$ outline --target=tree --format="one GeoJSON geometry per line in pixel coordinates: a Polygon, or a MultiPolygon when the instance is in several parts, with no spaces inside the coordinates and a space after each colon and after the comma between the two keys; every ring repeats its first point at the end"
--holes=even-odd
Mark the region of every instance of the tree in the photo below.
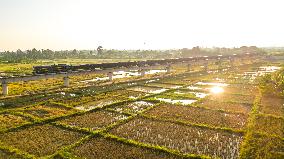
{"type": "Polygon", "coordinates": [[[98,55],[101,55],[103,50],[103,47],[101,46],[100,45],[97,49],[98,55]]]}

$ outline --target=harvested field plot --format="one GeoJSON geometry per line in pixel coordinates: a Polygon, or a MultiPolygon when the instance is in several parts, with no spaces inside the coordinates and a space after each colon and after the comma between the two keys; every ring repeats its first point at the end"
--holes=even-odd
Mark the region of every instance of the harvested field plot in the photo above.
{"type": "Polygon", "coordinates": [[[205,124],[210,126],[219,127],[224,127],[236,129],[244,129],[246,124],[247,117],[248,116],[243,114],[237,113],[226,113],[218,111],[210,110],[196,107],[186,106],[182,106],[170,105],[162,104],[146,112],[145,114],[148,115],[159,118],[165,119],[176,120],[193,123],[198,124],[205,124]]]}
{"type": "Polygon", "coordinates": [[[126,90],[129,90],[143,92],[147,93],[151,93],[155,94],[164,92],[165,91],[169,89],[161,88],[154,87],[144,86],[133,86],[135,87],[131,87],[126,90]]]}
{"type": "Polygon", "coordinates": [[[183,86],[180,85],[172,84],[158,83],[150,83],[146,84],[146,86],[150,86],[159,87],[170,89],[175,88],[179,88],[183,86]]]}
{"type": "Polygon", "coordinates": [[[0,111],[3,110],[5,110],[17,108],[22,108],[35,103],[39,103],[43,101],[45,101],[55,96],[49,95],[45,95],[41,94],[39,95],[27,96],[19,97],[15,98],[13,97],[6,99],[0,99],[0,111]]]}
{"type": "Polygon", "coordinates": [[[116,102],[118,102],[121,100],[111,99],[104,99],[96,101],[95,101],[82,104],[82,105],[75,106],[74,108],[80,110],[87,111],[91,110],[95,108],[101,107],[112,104],[116,102]]]}
{"type": "Polygon", "coordinates": [[[130,103],[117,106],[113,107],[115,108],[110,108],[110,109],[120,112],[133,113],[135,113],[133,114],[138,113],[149,107],[153,106],[154,104],[149,102],[141,101],[135,101],[137,102],[132,102],[130,103]]]}
{"type": "Polygon", "coordinates": [[[174,104],[189,105],[197,101],[198,100],[192,99],[178,99],[164,98],[155,98],[155,100],[159,100],[159,101],[168,103],[173,104],[174,104]]]}
{"type": "Polygon", "coordinates": [[[263,132],[272,135],[278,135],[280,137],[284,138],[284,119],[282,118],[277,118],[270,116],[266,116],[258,115],[255,120],[256,120],[256,123],[254,129],[259,132],[263,132]]]}
{"type": "Polygon", "coordinates": [[[173,78],[171,79],[164,79],[158,82],[169,84],[179,85],[183,85],[190,84],[190,81],[189,81],[182,79],[173,78]]]}
{"type": "Polygon", "coordinates": [[[201,107],[203,107],[216,110],[221,110],[234,112],[238,112],[247,114],[249,113],[251,109],[251,105],[247,104],[240,103],[228,102],[219,102],[219,101],[204,99],[206,100],[199,101],[201,102],[196,103],[196,106],[201,107]]]}
{"type": "Polygon", "coordinates": [[[127,116],[117,113],[110,112],[104,111],[97,111],[95,112],[89,112],[82,115],[76,116],[71,117],[60,121],[58,121],[58,123],[76,127],[85,128],[87,128],[93,131],[96,130],[103,128],[113,123],[123,119],[127,118],[127,116]]]}
{"type": "Polygon", "coordinates": [[[221,82],[198,82],[194,84],[201,87],[213,87],[211,86],[225,87],[229,85],[230,84],[228,84],[221,82]]]}
{"type": "MultiPolygon", "coordinates": [[[[192,91],[205,92],[209,92],[209,90],[204,88],[204,86],[203,86],[189,85],[191,86],[186,86],[188,87],[184,88],[192,91]]],[[[206,88],[208,88],[207,86],[206,88]]]]}
{"type": "Polygon", "coordinates": [[[95,158],[99,159],[112,158],[118,159],[121,158],[126,158],[157,159],[178,159],[175,156],[165,153],[148,149],[121,143],[113,140],[100,137],[95,137],[97,138],[93,138],[79,146],[71,150],[71,152],[74,156],[82,158],[95,158]]]}
{"type": "Polygon", "coordinates": [[[284,113],[284,99],[280,98],[264,96],[264,98],[263,96],[261,100],[260,111],[261,113],[274,115],[282,117],[284,113]]]}
{"type": "Polygon", "coordinates": [[[77,105],[79,105],[83,103],[91,101],[94,98],[91,96],[77,96],[75,97],[71,97],[65,98],[67,97],[60,98],[55,100],[55,102],[62,103],[73,107],[77,105]]]}
{"type": "Polygon", "coordinates": [[[191,95],[192,98],[204,98],[210,94],[202,92],[195,91],[191,91],[183,89],[182,90],[178,90],[174,92],[174,95],[187,96],[188,96],[189,99],[191,95]]]}
{"type": "Polygon", "coordinates": [[[139,98],[144,96],[148,94],[138,91],[123,90],[119,90],[117,91],[113,91],[111,95],[112,96],[114,95],[115,98],[116,96],[117,95],[121,95],[116,97],[120,98],[122,98],[124,96],[128,98],[139,98]]]}
{"type": "Polygon", "coordinates": [[[0,114],[0,130],[4,130],[14,127],[24,124],[28,123],[29,121],[25,118],[21,116],[18,116],[5,113],[1,113],[3,114],[0,114]]]}
{"type": "Polygon", "coordinates": [[[211,74],[202,73],[200,72],[201,73],[195,72],[197,73],[193,73],[192,75],[189,75],[189,77],[185,77],[184,76],[183,81],[200,81],[200,79],[212,79],[213,77],[213,75],[211,74]]]}
{"type": "Polygon", "coordinates": [[[255,96],[255,92],[259,91],[258,90],[257,86],[252,85],[240,84],[232,84],[224,88],[225,91],[224,92],[231,94],[249,95],[251,95],[255,96]]]}
{"type": "Polygon", "coordinates": [[[238,158],[239,154],[240,144],[242,140],[242,135],[236,133],[232,133],[204,128],[194,127],[176,124],[175,123],[154,121],[147,119],[137,118],[133,120],[110,131],[112,133],[118,136],[130,139],[155,145],[160,145],[172,149],[177,150],[183,153],[192,153],[200,155],[207,155],[212,157],[229,158],[238,158]]]}
{"type": "Polygon", "coordinates": [[[164,93],[154,96],[157,98],[167,98],[179,100],[180,99],[198,99],[198,97],[197,96],[202,94],[198,92],[194,93],[196,92],[189,92],[185,93],[178,91],[173,92],[164,93]]]}
{"type": "Polygon", "coordinates": [[[135,99],[143,97],[149,95],[149,94],[143,92],[137,91],[129,91],[128,89],[127,93],[127,97],[130,99],[135,99]]]}
{"type": "Polygon", "coordinates": [[[13,147],[37,156],[39,157],[53,154],[56,151],[63,147],[73,143],[80,139],[80,138],[84,136],[83,134],[77,132],[73,132],[69,130],[66,130],[49,125],[42,125],[38,126],[34,126],[24,129],[20,129],[13,132],[9,132],[4,134],[1,134],[0,139],[0,141],[4,143],[6,145],[13,147]]]}
{"type": "Polygon", "coordinates": [[[213,95],[208,98],[211,100],[213,100],[221,102],[233,102],[238,103],[253,104],[254,100],[255,97],[253,96],[245,95],[247,96],[241,95],[234,95],[223,93],[225,94],[219,94],[213,95]]]}
{"type": "Polygon", "coordinates": [[[75,110],[70,108],[68,108],[54,104],[49,104],[43,104],[37,105],[30,107],[25,108],[22,110],[18,110],[24,113],[29,114],[37,118],[44,119],[52,117],[56,117],[68,114],[74,112],[75,112],[75,110]]]}
{"type": "Polygon", "coordinates": [[[82,109],[84,108],[87,110],[93,109],[93,108],[109,104],[120,101],[127,100],[132,97],[136,97],[135,98],[145,95],[145,93],[131,91],[125,90],[115,90],[117,91],[112,91],[103,93],[90,95],[86,96],[81,96],[65,99],[58,100],[57,102],[63,103],[68,105],[81,108],[82,107],[82,109]],[[85,105],[87,106],[83,106],[81,105],[85,105]]]}

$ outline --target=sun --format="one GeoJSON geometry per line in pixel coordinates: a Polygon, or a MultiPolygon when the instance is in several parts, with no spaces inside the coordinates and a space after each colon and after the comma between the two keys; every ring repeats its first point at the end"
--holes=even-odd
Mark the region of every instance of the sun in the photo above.
{"type": "Polygon", "coordinates": [[[210,92],[216,94],[223,93],[224,91],[225,90],[221,87],[215,86],[217,87],[212,87],[210,90],[210,92]]]}

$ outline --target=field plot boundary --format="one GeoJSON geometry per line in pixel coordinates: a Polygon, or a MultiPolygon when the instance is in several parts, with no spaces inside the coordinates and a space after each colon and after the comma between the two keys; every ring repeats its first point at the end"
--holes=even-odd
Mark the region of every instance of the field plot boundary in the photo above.
{"type": "MultiPolygon", "coordinates": [[[[260,93],[254,96],[252,104],[245,103],[251,108],[250,113],[237,112],[233,110],[215,109],[204,106],[200,106],[199,103],[206,100],[210,100],[210,94],[202,98],[191,98],[196,99],[196,103],[186,104],[179,103],[171,104],[180,107],[197,108],[201,110],[205,110],[223,113],[240,114],[248,116],[246,125],[242,129],[230,128],[230,126],[214,125],[200,123],[189,120],[160,118],[152,115],[148,115],[147,112],[161,105],[172,105],[166,102],[158,100],[156,97],[167,97],[171,98],[171,94],[179,90],[189,90],[185,88],[196,83],[197,79],[190,80],[181,84],[167,83],[167,78],[188,79],[195,74],[203,73],[202,77],[208,78],[204,71],[197,71],[188,73],[176,74],[168,76],[146,79],[141,79],[134,81],[135,84],[128,85],[129,81],[125,82],[114,83],[113,85],[95,86],[86,87],[87,96],[98,95],[103,95],[103,93],[122,90],[135,86],[142,86],[160,88],[166,88],[161,86],[154,86],[155,84],[176,85],[182,86],[177,88],[168,88],[164,92],[149,94],[143,94],[135,98],[127,97],[120,101],[116,101],[105,105],[93,108],[89,110],[78,110],[74,106],[61,102],[56,95],[49,95],[56,98],[40,102],[10,109],[2,111],[0,109],[0,114],[6,113],[27,118],[30,122],[0,131],[0,135],[7,133],[21,131],[36,126],[42,126],[49,125],[64,130],[84,134],[80,138],[68,145],[63,146],[58,149],[52,154],[44,156],[42,158],[73,158],[77,157],[71,151],[71,150],[95,138],[102,138],[123,144],[156,151],[161,152],[175,156],[179,158],[210,158],[215,157],[206,150],[202,150],[203,154],[195,153],[195,151],[185,151],[189,149],[179,149],[179,147],[170,147],[162,142],[145,142],[149,140],[137,140],[134,138],[127,138],[117,134],[113,130],[136,119],[145,119],[150,121],[149,125],[153,123],[160,125],[158,122],[165,125],[170,124],[193,133],[197,130],[210,130],[206,132],[218,132],[226,137],[223,143],[227,143],[227,138],[236,141],[237,149],[232,156],[239,154],[240,159],[248,157],[248,148],[253,148],[249,143],[253,135],[268,137],[284,142],[284,138],[278,135],[255,131],[256,118],[259,116],[264,117],[269,117],[284,120],[283,116],[277,116],[259,112],[262,94],[260,93]],[[64,120],[99,112],[102,111],[122,115],[126,117],[107,124],[97,129],[59,122],[64,120]],[[57,116],[53,116],[46,118],[38,118],[28,113],[24,113],[16,110],[24,110],[42,104],[49,104],[76,111],[57,116]],[[138,101],[150,102],[154,104],[143,108],[137,112],[117,111],[111,108],[133,103],[138,101]],[[153,79],[161,79],[158,81],[152,81],[153,85],[147,86],[147,81],[153,79]],[[183,127],[192,127],[194,131],[188,128],[183,127]],[[100,87],[102,90],[96,92],[100,87]],[[231,137],[230,135],[238,137],[231,137]]],[[[0,141],[0,150],[19,155],[25,158],[36,158],[36,155],[6,145],[0,141]]],[[[251,96],[247,94],[232,93],[228,95],[245,96],[251,96]]],[[[80,92],[79,88],[75,90],[67,90],[68,93],[76,91],[80,92]]],[[[191,99],[189,95],[180,96],[182,98],[191,99]]],[[[241,102],[226,101],[225,103],[234,103],[241,104],[241,102]]],[[[87,103],[92,101],[79,101],[80,104],[87,103]]],[[[84,97],[83,92],[78,98],[84,97]]],[[[228,153],[218,153],[218,155],[222,154],[226,155],[228,153]]],[[[210,142],[203,142],[210,145],[210,142]]],[[[199,90],[194,90],[194,92],[199,92],[199,90]]],[[[225,147],[225,149],[230,149],[230,147],[225,147]]],[[[66,98],[72,102],[72,99],[66,98]]],[[[171,131],[175,133],[177,131],[171,131]]],[[[187,140],[186,136],[184,139],[187,140]]],[[[230,69],[225,71],[230,71],[230,69]]]]}
{"type": "MultiPolygon", "coordinates": [[[[260,111],[261,99],[263,95],[259,89],[258,95],[257,93],[252,109],[251,114],[250,112],[247,126],[247,131],[245,135],[244,140],[242,143],[240,151],[240,158],[252,158],[251,154],[249,153],[258,153],[256,148],[254,144],[253,146],[250,142],[254,140],[253,137],[255,135],[259,135],[265,137],[277,138],[284,143],[284,138],[279,137],[278,135],[274,135],[261,132],[255,132],[254,126],[255,128],[256,120],[257,116],[270,116],[272,115],[267,115],[260,113],[260,111]],[[251,152],[252,151],[254,152],[251,152]]],[[[261,156],[253,156],[258,158],[261,156]]],[[[267,153],[269,152],[265,152],[263,153],[267,153]]],[[[279,118],[282,119],[284,118],[279,118]]],[[[274,117],[273,115],[272,117],[274,117]]]]}

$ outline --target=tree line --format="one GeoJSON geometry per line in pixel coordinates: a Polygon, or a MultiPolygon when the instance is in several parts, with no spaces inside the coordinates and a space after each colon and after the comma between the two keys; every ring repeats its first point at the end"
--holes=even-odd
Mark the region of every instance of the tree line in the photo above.
{"type": "Polygon", "coordinates": [[[248,46],[243,46],[239,48],[201,48],[197,46],[190,49],[188,48],[179,49],[171,50],[122,50],[108,49],[104,49],[98,53],[98,50],[69,50],[55,51],[48,49],[43,49],[39,50],[35,49],[27,50],[23,51],[19,49],[16,51],[8,51],[0,52],[0,61],[4,62],[3,61],[11,63],[28,62],[34,62],[38,60],[42,60],[47,59],[51,60],[56,59],[65,59],[69,58],[84,59],[94,59],[98,58],[105,59],[148,59],[154,59],[177,58],[198,56],[206,56],[222,54],[222,55],[233,54],[240,54],[249,52],[250,53],[263,53],[264,51],[254,46],[246,47],[248,46]]]}

